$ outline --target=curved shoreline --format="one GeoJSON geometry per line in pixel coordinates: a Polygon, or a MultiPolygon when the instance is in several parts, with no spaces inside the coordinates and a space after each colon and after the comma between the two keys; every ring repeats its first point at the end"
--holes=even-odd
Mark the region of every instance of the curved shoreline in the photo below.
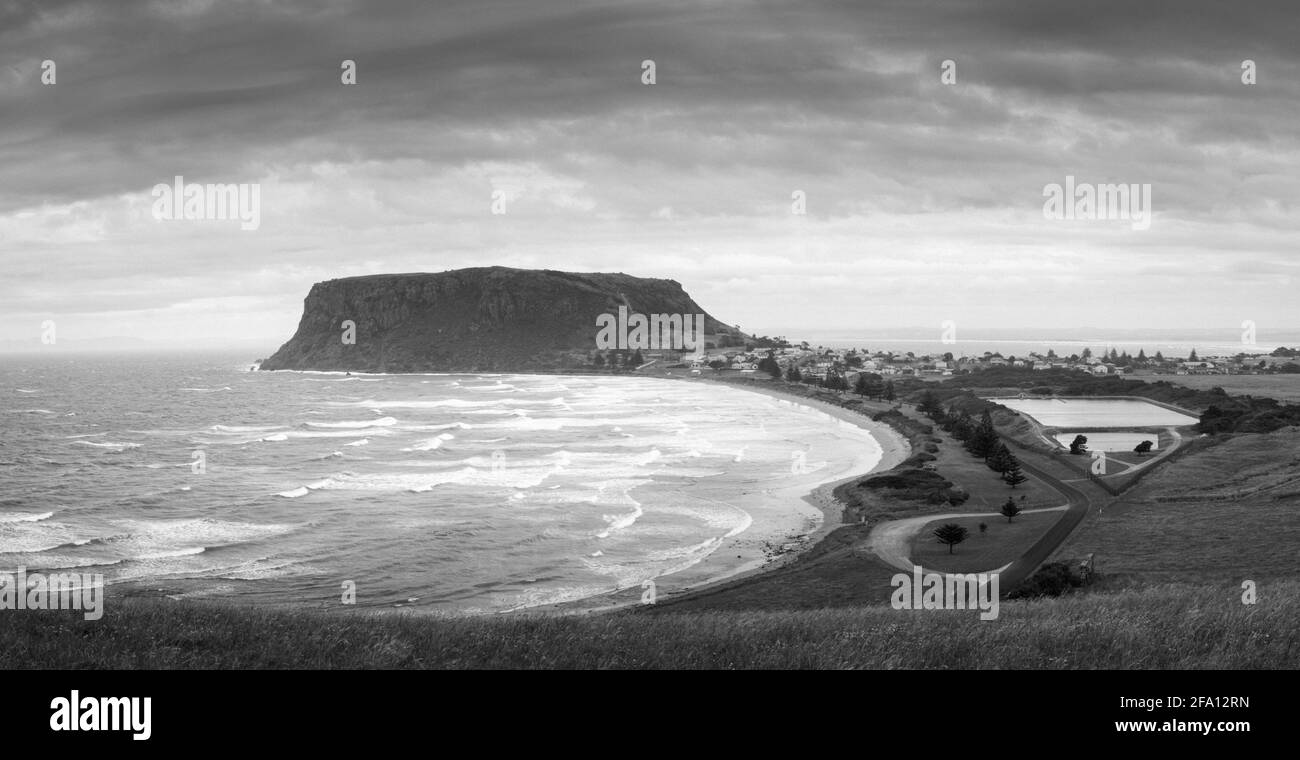
{"type": "MultiPolygon", "coordinates": [[[[828,534],[845,524],[840,521],[845,505],[832,495],[839,485],[896,467],[910,455],[911,448],[906,435],[891,426],[842,405],[784,390],[787,384],[776,380],[770,388],[761,381],[738,383],[720,381],[712,377],[667,373],[665,377],[647,373],[630,373],[622,376],[630,378],[709,384],[768,397],[794,408],[809,408],[867,432],[882,452],[873,466],[853,474],[836,473],[835,478],[819,483],[808,492],[801,486],[771,490],[769,497],[792,502],[795,510],[809,517],[802,530],[780,537],[747,535],[750,531],[724,538],[718,548],[694,565],[655,579],[656,600],[672,599],[731,582],[764,574],[785,566],[820,543],[828,534]]],[[[641,603],[643,588],[638,586],[606,591],[573,600],[503,610],[494,614],[579,614],[619,610],[641,603]]],[[[500,373],[381,373],[308,370],[270,370],[274,372],[375,376],[446,375],[515,375],[609,377],[617,375],[593,373],[504,372],[500,373]]]]}
{"type": "MultiPolygon", "coordinates": [[[[727,583],[764,574],[785,566],[813,548],[840,526],[844,505],[832,494],[839,485],[896,467],[910,455],[911,447],[905,435],[886,423],[880,422],[838,404],[747,384],[719,383],[728,387],[770,397],[793,406],[804,406],[866,431],[882,450],[879,459],[865,471],[822,482],[806,493],[801,493],[803,488],[784,489],[779,496],[801,500],[821,513],[816,525],[782,545],[785,550],[773,555],[744,534],[728,538],[708,557],[690,568],[661,578],[684,581],[667,591],[658,588],[668,583],[656,583],[656,601],[678,598],[727,583]],[[739,565],[720,572],[709,570],[718,564],[714,559],[738,553],[743,561],[739,565]]],[[[571,601],[517,610],[513,613],[584,614],[615,611],[642,603],[642,587],[634,587],[599,594],[571,601]]],[[[651,379],[693,380],[697,382],[712,382],[705,379],[676,377],[651,379]]]]}

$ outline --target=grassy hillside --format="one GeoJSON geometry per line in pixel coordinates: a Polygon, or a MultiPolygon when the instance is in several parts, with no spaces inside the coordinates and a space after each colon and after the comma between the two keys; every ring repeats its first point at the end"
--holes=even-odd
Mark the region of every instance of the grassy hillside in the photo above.
{"type": "Polygon", "coordinates": [[[999,619],[981,623],[977,611],[898,611],[885,607],[789,612],[710,612],[553,617],[517,616],[450,619],[249,609],[152,599],[113,600],[102,621],[88,622],[66,612],[0,613],[0,668],[965,668],[1224,668],[1296,668],[1300,660],[1300,582],[1271,587],[1255,606],[1243,605],[1235,586],[1166,586],[1109,594],[1075,595],[1052,600],[1003,602],[999,619]]]}
{"type": "Polygon", "coordinates": [[[1098,571],[1126,583],[1173,579],[1238,583],[1246,579],[1295,578],[1300,571],[1300,427],[1290,427],[1270,434],[1235,435],[1213,446],[1161,466],[1115,502],[1090,515],[1058,552],[1062,556],[1074,556],[1097,551],[1098,571]]]}

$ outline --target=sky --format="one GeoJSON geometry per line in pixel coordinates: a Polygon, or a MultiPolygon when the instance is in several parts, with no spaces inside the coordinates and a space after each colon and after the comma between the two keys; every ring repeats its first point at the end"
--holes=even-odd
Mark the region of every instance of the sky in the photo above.
{"type": "Polygon", "coordinates": [[[1300,16],[1292,2],[738,2],[410,1],[116,0],[112,3],[0,0],[0,341],[38,342],[48,320],[62,342],[135,339],[172,347],[277,347],[291,336],[312,283],[345,276],[494,265],[628,274],[675,279],[711,314],[752,333],[918,327],[998,328],[1233,329],[1250,319],[1263,343],[1271,331],[1300,329],[1300,16]],[[1150,185],[1150,228],[1125,219],[1046,218],[1046,187],[1078,183],[1150,185]],[[260,221],[157,219],[155,185],[256,184],[260,221]],[[343,83],[343,61],[355,61],[355,84],[343,83]],[[1254,62],[1254,84],[1242,82],[1246,60],[1254,62]]]}

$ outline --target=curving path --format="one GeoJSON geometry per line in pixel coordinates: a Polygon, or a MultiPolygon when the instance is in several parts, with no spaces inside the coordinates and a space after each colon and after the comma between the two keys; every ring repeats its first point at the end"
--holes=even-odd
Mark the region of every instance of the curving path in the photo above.
{"type": "MultiPolygon", "coordinates": [[[[1025,510],[1025,514],[1037,512],[1064,510],[1064,514],[1019,558],[1000,568],[980,572],[1000,572],[1000,587],[1009,591],[1032,574],[1070,534],[1084,518],[1093,505],[1102,503],[1103,497],[1072,485],[1021,458],[1020,462],[1023,469],[1066,497],[1066,505],[1036,510],[1025,510]]],[[[998,513],[953,513],[949,514],[927,515],[888,522],[875,526],[864,546],[888,565],[911,572],[915,566],[909,559],[911,538],[926,524],[935,520],[959,517],[997,516],[998,513]]]]}

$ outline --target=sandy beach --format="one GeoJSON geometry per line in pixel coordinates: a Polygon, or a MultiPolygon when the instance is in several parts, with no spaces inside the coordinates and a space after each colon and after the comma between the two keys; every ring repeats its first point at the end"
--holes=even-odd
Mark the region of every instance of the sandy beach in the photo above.
{"type": "MultiPolygon", "coordinates": [[[[786,501],[805,518],[802,529],[784,536],[778,543],[751,530],[729,538],[707,558],[687,569],[656,579],[654,590],[656,601],[665,600],[702,590],[715,585],[771,571],[790,563],[841,525],[843,506],[833,495],[835,487],[871,473],[892,469],[909,456],[911,450],[905,436],[887,424],[874,421],[867,416],[835,404],[782,392],[775,388],[717,383],[738,392],[747,392],[768,396],[783,404],[819,411],[843,424],[853,425],[867,431],[881,448],[880,458],[872,465],[856,472],[838,472],[809,492],[804,484],[774,491],[769,496],[786,501]]],[[[620,590],[562,604],[536,607],[530,611],[584,613],[613,610],[640,603],[648,590],[637,587],[620,590]]],[[[709,379],[683,379],[688,382],[716,382],[709,379]]]]}

